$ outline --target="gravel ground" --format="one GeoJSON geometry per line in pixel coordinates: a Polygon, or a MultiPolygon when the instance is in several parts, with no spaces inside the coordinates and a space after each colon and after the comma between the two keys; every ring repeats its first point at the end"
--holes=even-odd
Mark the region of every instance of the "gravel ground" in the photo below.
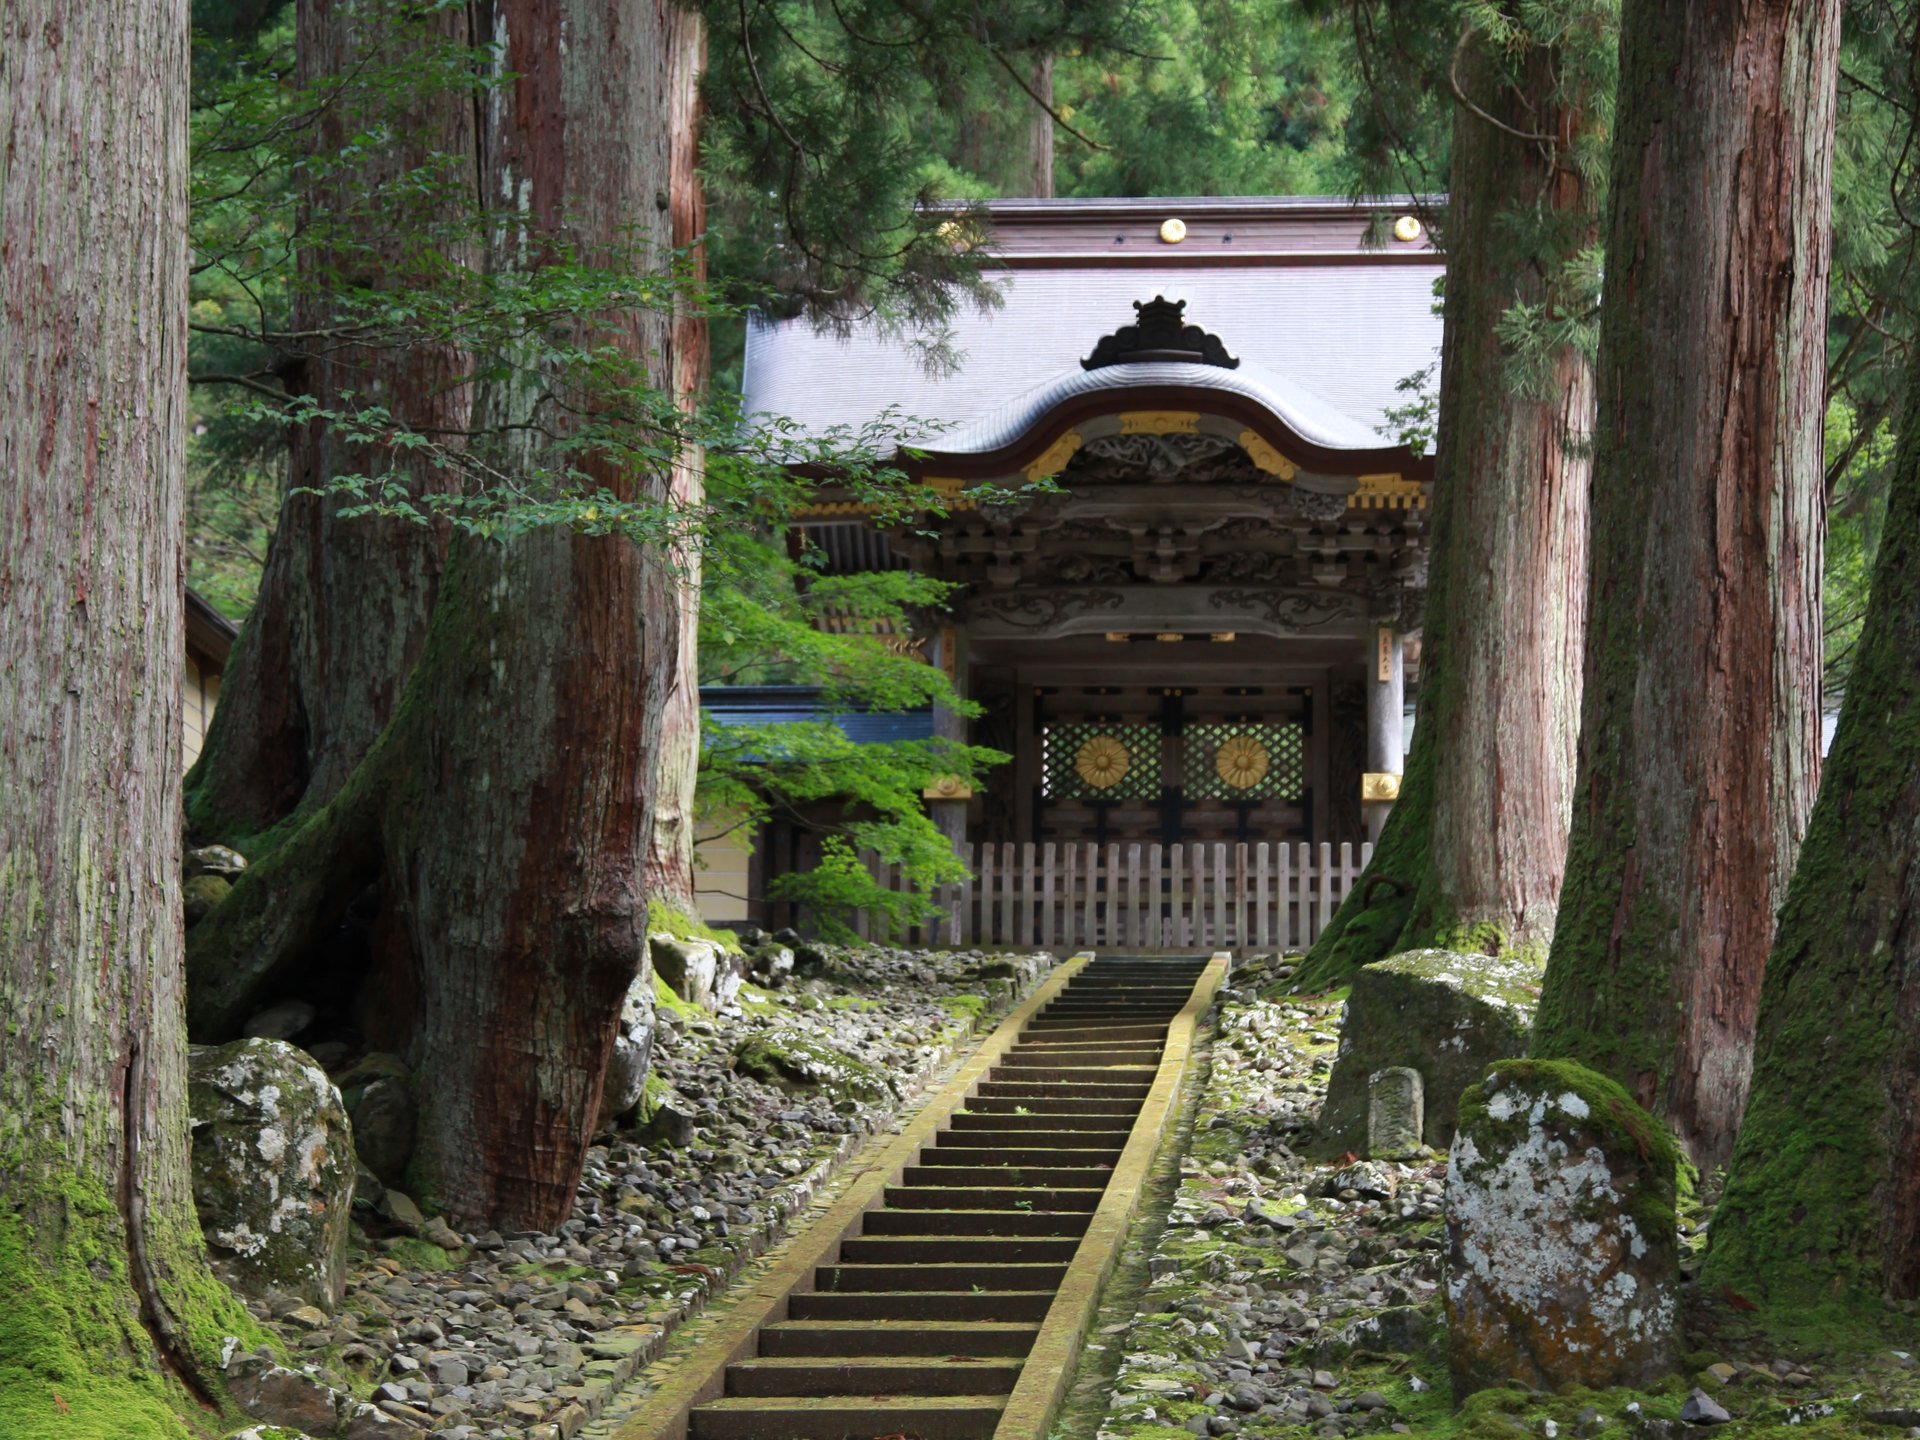
{"type": "Polygon", "coordinates": [[[734,1007],[716,1017],[683,1008],[663,1009],[653,1071],[670,1089],[663,1131],[679,1130],[685,1145],[623,1133],[604,1137],[591,1149],[572,1217],[555,1233],[457,1234],[389,1192],[371,1213],[358,1205],[354,1260],[345,1301],[332,1316],[288,1298],[257,1303],[256,1312],[279,1332],[292,1358],[404,1422],[463,1440],[572,1435],[638,1367],[657,1355],[666,1336],[779,1234],[831,1173],[1020,994],[1052,968],[1052,958],[870,949],[818,949],[815,963],[775,992],[746,987],[734,1007]],[[830,1059],[813,1082],[773,1083],[735,1070],[733,1059],[745,1041],[768,1040],[830,1059]]]}
{"type": "MultiPolygon", "coordinates": [[[[1886,1325],[1766,1337],[1734,1301],[1687,1287],[1689,1345],[1682,1372],[1656,1391],[1545,1395],[1514,1389],[1482,1392],[1456,1411],[1449,1390],[1441,1298],[1443,1155],[1396,1165],[1314,1154],[1315,1122],[1337,1045],[1341,999],[1285,995],[1286,962],[1273,959],[1236,969],[1218,1011],[1218,1035],[1172,1211],[1148,1262],[1151,1280],[1130,1324],[1101,1338],[1124,1351],[1100,1434],[1101,1440],[1148,1440],[1173,1434],[1330,1437],[1391,1432],[1471,1440],[1718,1437],[1763,1440],[1808,1436],[1920,1435],[1920,1330],[1909,1315],[1889,1313],[1886,1325]]],[[[1692,1273],[1706,1233],[1706,1212],[1696,1205],[1683,1214],[1684,1272],[1692,1273]]]]}

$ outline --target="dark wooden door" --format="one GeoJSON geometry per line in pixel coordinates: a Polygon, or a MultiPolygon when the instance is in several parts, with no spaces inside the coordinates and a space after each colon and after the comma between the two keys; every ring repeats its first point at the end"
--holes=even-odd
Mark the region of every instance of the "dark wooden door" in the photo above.
{"type": "Polygon", "coordinates": [[[1023,742],[1026,753],[1032,840],[1175,844],[1310,840],[1313,826],[1313,705],[1308,687],[1213,686],[1036,686],[1023,742]]]}

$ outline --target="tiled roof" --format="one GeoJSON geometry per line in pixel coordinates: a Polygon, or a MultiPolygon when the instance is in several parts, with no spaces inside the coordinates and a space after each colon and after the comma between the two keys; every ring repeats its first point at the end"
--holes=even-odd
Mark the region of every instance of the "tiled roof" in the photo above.
{"type": "Polygon", "coordinates": [[[1020,247],[994,281],[1002,306],[957,314],[947,341],[959,361],[951,374],[931,373],[922,362],[925,346],[865,324],[844,339],[803,319],[750,325],[743,390],[749,411],[786,416],[808,434],[870,423],[890,407],[913,422],[903,439],[955,454],[991,449],[1044,407],[1047,396],[1145,378],[1161,364],[1082,372],[1079,362],[1102,336],[1133,320],[1132,304],[1159,295],[1186,302],[1185,320],[1217,335],[1243,364],[1235,371],[1182,363],[1170,366],[1184,384],[1232,388],[1265,404],[1302,435],[1339,450],[1381,445],[1385,411],[1406,402],[1397,382],[1438,362],[1441,327],[1432,291],[1442,263],[1424,244],[1398,249],[1371,249],[1361,238],[1374,207],[1312,203],[1148,201],[991,207],[1020,247]],[[1196,216],[1180,246],[1158,244],[1148,223],[1163,210],[1196,216]],[[1229,248],[1249,237],[1254,215],[1265,225],[1258,254],[1229,248]],[[1103,235],[1111,249],[1090,250],[1103,235]]]}

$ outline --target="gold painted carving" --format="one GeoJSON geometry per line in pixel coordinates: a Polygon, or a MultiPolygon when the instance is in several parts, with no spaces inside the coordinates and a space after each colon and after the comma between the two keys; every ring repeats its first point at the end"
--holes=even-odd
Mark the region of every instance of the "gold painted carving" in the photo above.
{"type": "Polygon", "coordinates": [[[1121,435],[1140,434],[1197,434],[1200,415],[1196,412],[1164,411],[1122,412],[1118,417],[1121,435]]]}
{"type": "Polygon", "coordinates": [[[1023,469],[1028,482],[1034,482],[1057,475],[1082,445],[1082,438],[1077,430],[1069,429],[1062,434],[1038,457],[1023,469]]]}
{"type": "Polygon", "coordinates": [[[1259,783],[1266,775],[1270,766],[1270,755],[1266,746],[1252,736],[1231,736],[1219,746],[1215,760],[1215,769],[1221,780],[1233,790],[1246,790],[1259,783]]]}
{"type": "Polygon", "coordinates": [[[1397,802],[1402,776],[1396,773],[1367,772],[1362,775],[1361,799],[1365,802],[1397,802]]]}
{"type": "Polygon", "coordinates": [[[1296,477],[1298,467],[1256,432],[1250,428],[1239,433],[1238,443],[1259,470],[1290,482],[1296,477]]]}
{"type": "Polygon", "coordinates": [[[1177,244],[1185,239],[1187,232],[1187,227],[1182,219],[1171,217],[1163,221],[1159,229],[1159,237],[1166,244],[1177,244]]]}
{"type": "Polygon", "coordinates": [[[943,775],[923,789],[923,798],[929,800],[958,801],[970,800],[973,796],[973,789],[957,775],[943,775]]]}
{"type": "Polygon", "coordinates": [[[1076,754],[1075,769],[1080,778],[1096,791],[1110,789],[1124,777],[1130,765],[1130,757],[1125,747],[1116,738],[1106,735],[1096,735],[1083,743],[1076,754]]]}
{"type": "Polygon", "coordinates": [[[1370,508],[1393,509],[1426,508],[1427,501],[1419,482],[1408,480],[1396,473],[1358,476],[1357,489],[1348,499],[1349,508],[1370,508]]]}

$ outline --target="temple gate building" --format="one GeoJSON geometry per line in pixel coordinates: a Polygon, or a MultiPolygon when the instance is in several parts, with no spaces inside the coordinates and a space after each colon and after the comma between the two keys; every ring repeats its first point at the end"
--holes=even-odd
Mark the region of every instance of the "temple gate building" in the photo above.
{"type": "Polygon", "coordinates": [[[925,364],[925,337],[890,335],[871,323],[842,336],[800,319],[753,323],[743,380],[747,410],[782,416],[808,434],[866,425],[888,412],[908,418],[906,470],[952,500],[945,518],[883,527],[853,501],[826,491],[799,523],[834,572],[905,567],[961,584],[950,614],[931,617],[916,642],[984,712],[971,723],[933,716],[942,731],[1013,755],[975,794],[929,794],[930,809],[957,843],[1195,844],[1365,841],[1398,791],[1407,677],[1424,595],[1431,460],[1402,444],[1391,413],[1437,379],[1441,328],[1434,295],[1443,264],[1407,206],[1310,199],[1000,201],[989,204],[999,307],[957,315],[946,370],[925,364]],[[1045,479],[1057,492],[978,504],[966,492],[985,485],[1002,495],[1045,479]]]}

